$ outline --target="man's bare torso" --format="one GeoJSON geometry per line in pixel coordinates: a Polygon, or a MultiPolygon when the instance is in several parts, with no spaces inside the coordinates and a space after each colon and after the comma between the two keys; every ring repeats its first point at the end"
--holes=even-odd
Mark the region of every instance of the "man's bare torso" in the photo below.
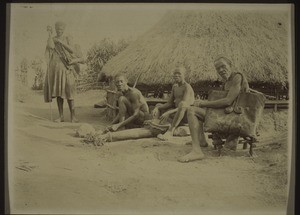
{"type": "Polygon", "coordinates": [[[224,87],[223,88],[224,90],[228,90],[233,86],[235,85],[233,78],[237,75],[238,75],[241,77],[240,88],[241,86],[240,91],[242,92],[247,91],[249,88],[248,82],[243,81],[244,79],[243,75],[239,73],[232,73],[229,79],[224,83],[224,87]]]}
{"type": "Polygon", "coordinates": [[[187,84],[186,82],[181,85],[175,84],[173,85],[173,89],[174,101],[175,107],[178,107],[178,105],[182,100],[183,102],[184,96],[186,91],[188,91],[187,100],[186,102],[188,102],[190,106],[191,105],[194,103],[194,93],[191,87],[188,83],[187,84]]]}
{"type": "Polygon", "coordinates": [[[123,95],[129,100],[131,104],[133,109],[137,109],[135,108],[139,107],[140,111],[147,113],[149,113],[149,108],[147,103],[144,97],[140,91],[138,89],[129,87],[128,91],[123,95]]]}

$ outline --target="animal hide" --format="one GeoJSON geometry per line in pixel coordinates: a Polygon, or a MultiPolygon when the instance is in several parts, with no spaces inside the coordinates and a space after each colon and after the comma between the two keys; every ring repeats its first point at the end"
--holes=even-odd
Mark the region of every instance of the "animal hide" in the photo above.
{"type": "MultiPolygon", "coordinates": [[[[256,137],[256,129],[262,114],[264,107],[265,101],[265,97],[262,93],[242,92],[233,103],[232,105],[226,108],[207,108],[207,110],[204,125],[204,131],[207,132],[227,134],[235,134],[242,137],[256,137]]],[[[213,90],[209,93],[208,100],[211,101],[227,97],[227,91],[221,91],[213,90]]]]}

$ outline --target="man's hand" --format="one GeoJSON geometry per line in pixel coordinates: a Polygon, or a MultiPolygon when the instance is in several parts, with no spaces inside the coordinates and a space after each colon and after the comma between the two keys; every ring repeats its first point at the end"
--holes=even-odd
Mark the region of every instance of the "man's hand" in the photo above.
{"type": "Polygon", "coordinates": [[[51,26],[47,26],[47,31],[50,37],[51,35],[52,37],[52,27],[51,26]]]}
{"type": "Polygon", "coordinates": [[[120,125],[121,124],[115,124],[111,126],[112,131],[117,131],[119,129],[120,125]]]}
{"type": "Polygon", "coordinates": [[[196,100],[192,106],[201,107],[202,107],[202,106],[204,102],[203,100],[196,100]]]}
{"type": "Polygon", "coordinates": [[[160,120],[161,122],[166,121],[169,117],[171,113],[169,112],[171,111],[169,111],[165,112],[165,113],[161,115],[160,120]]]}
{"type": "Polygon", "coordinates": [[[154,118],[155,118],[159,115],[159,111],[158,107],[155,107],[152,112],[153,119],[154,118]]]}
{"type": "Polygon", "coordinates": [[[114,124],[110,126],[108,126],[105,130],[105,132],[112,131],[113,132],[118,130],[120,125],[119,126],[119,122],[118,124],[114,124]]]}
{"type": "Polygon", "coordinates": [[[56,38],[53,38],[53,40],[55,43],[59,43],[63,44],[63,43],[60,39],[56,38]]]}

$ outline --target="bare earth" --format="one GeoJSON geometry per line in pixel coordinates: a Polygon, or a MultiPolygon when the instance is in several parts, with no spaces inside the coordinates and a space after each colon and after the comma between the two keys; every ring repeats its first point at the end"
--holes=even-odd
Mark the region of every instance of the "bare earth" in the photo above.
{"type": "MultiPolygon", "coordinates": [[[[236,153],[219,157],[211,145],[204,149],[205,160],[188,163],[178,163],[177,158],[191,151],[191,146],[183,144],[191,137],[182,138],[178,137],[170,142],[161,142],[155,138],[108,143],[101,147],[97,147],[83,143],[81,138],[75,138],[75,131],[82,123],[74,124],[67,122],[59,124],[50,121],[49,104],[44,104],[41,93],[35,93],[24,101],[14,103],[13,139],[9,141],[9,161],[10,201],[12,213],[42,213],[53,214],[57,213],[78,214],[134,214],[148,213],[167,214],[285,214],[287,198],[287,132],[279,132],[269,135],[263,135],[255,150],[257,156],[253,158],[248,157],[247,150],[242,150],[240,145],[236,153]]],[[[89,123],[97,129],[103,129],[107,123],[104,119],[104,109],[93,109],[93,104],[100,100],[104,94],[100,91],[90,91],[79,95],[76,101],[78,119],[84,123],[89,123]]],[[[55,101],[52,105],[54,119],[58,116],[55,101]]],[[[69,122],[69,112],[65,101],[65,120],[69,122]]]]}

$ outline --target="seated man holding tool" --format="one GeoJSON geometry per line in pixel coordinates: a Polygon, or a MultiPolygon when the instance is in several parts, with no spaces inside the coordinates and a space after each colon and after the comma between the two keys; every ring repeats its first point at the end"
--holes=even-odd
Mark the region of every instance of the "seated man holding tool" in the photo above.
{"type": "Polygon", "coordinates": [[[122,74],[115,75],[115,84],[118,91],[122,93],[118,100],[118,104],[119,110],[118,114],[112,122],[112,125],[106,128],[106,131],[115,131],[126,128],[131,128],[142,127],[145,120],[152,118],[149,112],[149,108],[147,104],[145,99],[142,94],[138,89],[134,88],[128,86],[128,82],[126,77],[122,74]]]}

